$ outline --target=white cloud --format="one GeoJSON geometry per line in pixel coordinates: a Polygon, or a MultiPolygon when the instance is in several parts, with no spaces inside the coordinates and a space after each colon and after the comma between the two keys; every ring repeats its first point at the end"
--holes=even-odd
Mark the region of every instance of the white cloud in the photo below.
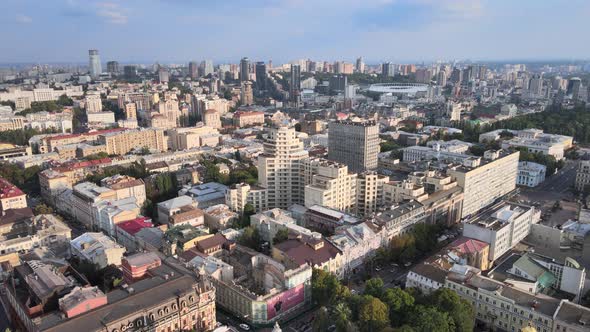
{"type": "Polygon", "coordinates": [[[17,15],[16,16],[16,20],[18,23],[27,24],[32,23],[33,19],[29,16],[19,14],[17,15]]]}
{"type": "Polygon", "coordinates": [[[115,24],[125,24],[129,21],[127,16],[117,3],[111,2],[101,2],[97,4],[98,9],[97,14],[98,16],[104,18],[107,22],[115,24]]]}

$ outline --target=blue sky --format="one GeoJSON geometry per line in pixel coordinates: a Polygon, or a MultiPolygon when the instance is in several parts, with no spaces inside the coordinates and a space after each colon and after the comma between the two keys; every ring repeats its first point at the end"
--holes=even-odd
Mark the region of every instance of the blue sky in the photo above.
{"type": "Polygon", "coordinates": [[[89,48],[99,48],[103,61],[144,62],[180,63],[190,60],[213,59],[217,62],[238,61],[243,55],[259,61],[273,59],[275,63],[301,58],[354,61],[357,56],[364,56],[367,62],[394,61],[428,61],[440,59],[502,60],[507,59],[590,59],[590,0],[283,0],[0,0],[1,21],[0,62],[85,62],[89,48]]]}

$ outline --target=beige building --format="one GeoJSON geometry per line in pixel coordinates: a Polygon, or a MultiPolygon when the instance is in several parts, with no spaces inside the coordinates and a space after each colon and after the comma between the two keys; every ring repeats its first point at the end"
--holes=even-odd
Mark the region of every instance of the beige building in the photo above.
{"type": "Polygon", "coordinates": [[[251,186],[245,183],[238,184],[235,184],[228,188],[225,194],[225,203],[231,210],[242,214],[246,204],[251,204],[256,212],[264,211],[268,209],[268,205],[267,190],[263,188],[255,186],[251,186]]]}
{"type": "Polygon", "coordinates": [[[219,112],[213,109],[209,109],[204,112],[203,119],[205,125],[212,128],[218,129],[222,127],[219,112]]]}
{"type": "Polygon", "coordinates": [[[86,113],[97,113],[102,112],[103,108],[102,106],[102,102],[100,94],[97,92],[91,92],[86,94],[85,101],[84,99],[86,113]]]}
{"type": "Polygon", "coordinates": [[[126,119],[136,119],[137,117],[137,107],[135,103],[126,103],[124,107],[124,108],[126,119]]]}
{"type": "Polygon", "coordinates": [[[116,198],[119,200],[131,197],[134,197],[138,206],[142,206],[146,199],[146,194],[144,181],[141,179],[136,179],[132,177],[123,175],[113,175],[115,176],[108,177],[101,180],[101,186],[114,190],[116,194],[116,198]]]}
{"type": "Polygon", "coordinates": [[[462,216],[466,217],[489,205],[499,198],[516,189],[516,182],[518,170],[519,152],[508,152],[504,150],[498,151],[486,151],[481,164],[477,167],[458,166],[447,170],[447,172],[452,178],[464,190],[464,198],[462,216]]]}
{"type": "Polygon", "coordinates": [[[322,159],[312,159],[304,161],[304,169],[306,179],[310,179],[309,183],[305,188],[305,206],[310,207],[314,205],[318,205],[347,212],[354,212],[356,203],[356,185],[357,173],[348,173],[348,166],[339,163],[322,159]]]}
{"type": "Polygon", "coordinates": [[[253,112],[236,111],[233,116],[233,122],[234,126],[239,127],[244,127],[256,125],[260,125],[264,124],[264,112],[251,111],[253,112]]]}
{"type": "Polygon", "coordinates": [[[148,128],[149,129],[129,130],[118,132],[113,132],[105,134],[99,136],[99,142],[107,146],[107,153],[110,155],[124,155],[136,149],[140,149],[146,147],[150,149],[161,151],[167,151],[167,143],[164,136],[163,130],[148,128]]]}
{"type": "Polygon", "coordinates": [[[241,83],[240,97],[242,105],[250,105],[254,104],[254,99],[253,95],[252,82],[250,81],[245,81],[241,83]]]}
{"type": "Polygon", "coordinates": [[[383,204],[384,190],[384,185],[389,182],[389,177],[378,174],[372,171],[367,171],[358,175],[356,181],[356,215],[367,216],[377,211],[377,208],[383,204]]]}
{"type": "Polygon", "coordinates": [[[270,128],[268,137],[264,142],[264,150],[258,159],[258,178],[261,186],[267,189],[268,205],[269,208],[279,208],[286,209],[295,204],[302,204],[304,200],[305,183],[302,174],[304,161],[308,158],[308,152],[304,150],[303,143],[296,135],[295,129],[284,126],[270,128]]]}
{"type": "Polygon", "coordinates": [[[219,144],[221,137],[218,130],[209,126],[196,126],[198,127],[176,128],[167,131],[171,148],[176,151],[181,150],[185,150],[195,148],[202,146],[216,146],[219,144]]]}
{"type": "Polygon", "coordinates": [[[379,126],[373,121],[358,122],[348,121],[336,121],[329,124],[328,149],[328,159],[342,163],[348,166],[351,172],[359,172],[376,169],[378,164],[378,156],[380,149],[379,126]]]}
{"type": "Polygon", "coordinates": [[[8,181],[0,177],[0,215],[4,214],[6,210],[13,209],[27,208],[26,194],[21,190],[17,187],[8,181]]]}
{"type": "Polygon", "coordinates": [[[582,160],[578,162],[578,166],[576,171],[575,184],[575,189],[581,192],[585,191],[587,187],[590,183],[590,160],[582,160]]]}

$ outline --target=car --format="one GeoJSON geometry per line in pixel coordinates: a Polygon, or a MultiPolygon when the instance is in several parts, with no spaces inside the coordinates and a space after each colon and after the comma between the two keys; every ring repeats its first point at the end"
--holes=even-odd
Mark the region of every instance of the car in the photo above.
{"type": "Polygon", "coordinates": [[[398,267],[400,266],[396,263],[392,263],[391,266],[394,267],[398,267]]]}
{"type": "Polygon", "coordinates": [[[245,324],[239,324],[239,326],[242,330],[249,331],[250,329],[249,325],[245,324]]]}
{"type": "Polygon", "coordinates": [[[404,264],[405,267],[409,267],[413,264],[410,262],[408,262],[404,264]]]}

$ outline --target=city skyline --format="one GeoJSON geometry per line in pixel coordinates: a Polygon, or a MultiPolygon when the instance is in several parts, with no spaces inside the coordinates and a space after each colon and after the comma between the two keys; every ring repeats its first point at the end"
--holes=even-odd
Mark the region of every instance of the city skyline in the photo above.
{"type": "Polygon", "coordinates": [[[99,1],[59,0],[48,3],[34,0],[8,0],[1,3],[0,8],[6,15],[0,26],[5,31],[10,31],[0,49],[0,63],[83,63],[89,49],[100,49],[102,61],[182,63],[192,60],[212,59],[217,62],[235,62],[246,55],[253,61],[274,59],[277,63],[301,58],[353,60],[362,55],[367,63],[447,60],[451,59],[494,60],[586,59],[590,53],[590,46],[580,42],[576,32],[588,31],[590,24],[585,18],[590,12],[590,4],[582,1],[523,1],[516,4],[508,1],[471,1],[459,0],[437,1],[380,0],[360,1],[355,0],[310,2],[306,0],[272,1],[256,1],[245,4],[235,1],[215,3],[178,0],[144,1],[99,1]],[[558,40],[566,48],[557,47],[551,40],[558,40]]]}

